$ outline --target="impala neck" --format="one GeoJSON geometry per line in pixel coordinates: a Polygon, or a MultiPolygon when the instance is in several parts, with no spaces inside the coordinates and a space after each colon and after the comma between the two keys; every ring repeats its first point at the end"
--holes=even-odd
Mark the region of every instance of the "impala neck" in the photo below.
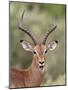
{"type": "Polygon", "coordinates": [[[43,75],[41,71],[40,73],[38,66],[37,66],[35,58],[34,57],[31,65],[29,68],[29,72],[28,70],[29,74],[30,78],[29,76],[30,79],[29,79],[33,86],[39,86],[41,83],[43,79],[43,75]],[[33,82],[32,83],[32,81],[33,81],[33,82]]]}

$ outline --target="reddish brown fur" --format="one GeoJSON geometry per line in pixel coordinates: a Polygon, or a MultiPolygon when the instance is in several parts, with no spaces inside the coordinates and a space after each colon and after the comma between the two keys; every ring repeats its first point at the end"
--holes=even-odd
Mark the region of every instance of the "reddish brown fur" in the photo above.
{"type": "Polygon", "coordinates": [[[40,71],[39,72],[39,68],[37,62],[39,62],[39,60],[44,60],[45,59],[44,56],[44,51],[46,48],[46,46],[42,45],[38,45],[33,48],[36,50],[38,54],[39,55],[35,54],[37,55],[34,55],[33,60],[31,65],[28,69],[22,70],[11,69],[10,76],[10,81],[11,83],[9,84],[13,84],[9,86],[12,88],[23,87],[29,87],[40,86],[41,83],[43,79],[43,74],[45,74],[40,71]],[[13,87],[10,86],[14,85],[13,86],[13,87]]]}

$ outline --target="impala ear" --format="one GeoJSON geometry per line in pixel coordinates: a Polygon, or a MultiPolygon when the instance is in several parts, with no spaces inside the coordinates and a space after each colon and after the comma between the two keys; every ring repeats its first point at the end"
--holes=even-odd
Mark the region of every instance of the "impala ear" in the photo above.
{"type": "Polygon", "coordinates": [[[33,51],[33,47],[30,45],[31,44],[23,40],[20,40],[20,44],[21,43],[23,48],[27,51],[33,52],[31,51],[33,51]]]}
{"type": "Polygon", "coordinates": [[[48,49],[50,50],[54,50],[56,47],[58,43],[58,41],[56,40],[52,42],[48,45],[48,49]]]}

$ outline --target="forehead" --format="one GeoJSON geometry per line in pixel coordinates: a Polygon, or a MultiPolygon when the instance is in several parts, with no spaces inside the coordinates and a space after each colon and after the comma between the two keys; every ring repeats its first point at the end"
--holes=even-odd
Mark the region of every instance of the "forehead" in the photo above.
{"type": "Polygon", "coordinates": [[[35,50],[40,51],[44,51],[47,47],[48,46],[44,45],[39,44],[41,45],[36,45],[34,48],[35,50]]]}

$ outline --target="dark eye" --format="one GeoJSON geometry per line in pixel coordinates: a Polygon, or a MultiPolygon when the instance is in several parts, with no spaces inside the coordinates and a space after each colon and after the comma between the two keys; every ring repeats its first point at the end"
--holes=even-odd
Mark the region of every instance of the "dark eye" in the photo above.
{"type": "Polygon", "coordinates": [[[36,54],[36,51],[33,51],[34,54],[36,54]]]}
{"type": "Polygon", "coordinates": [[[47,50],[44,52],[47,53],[47,50]]]}

